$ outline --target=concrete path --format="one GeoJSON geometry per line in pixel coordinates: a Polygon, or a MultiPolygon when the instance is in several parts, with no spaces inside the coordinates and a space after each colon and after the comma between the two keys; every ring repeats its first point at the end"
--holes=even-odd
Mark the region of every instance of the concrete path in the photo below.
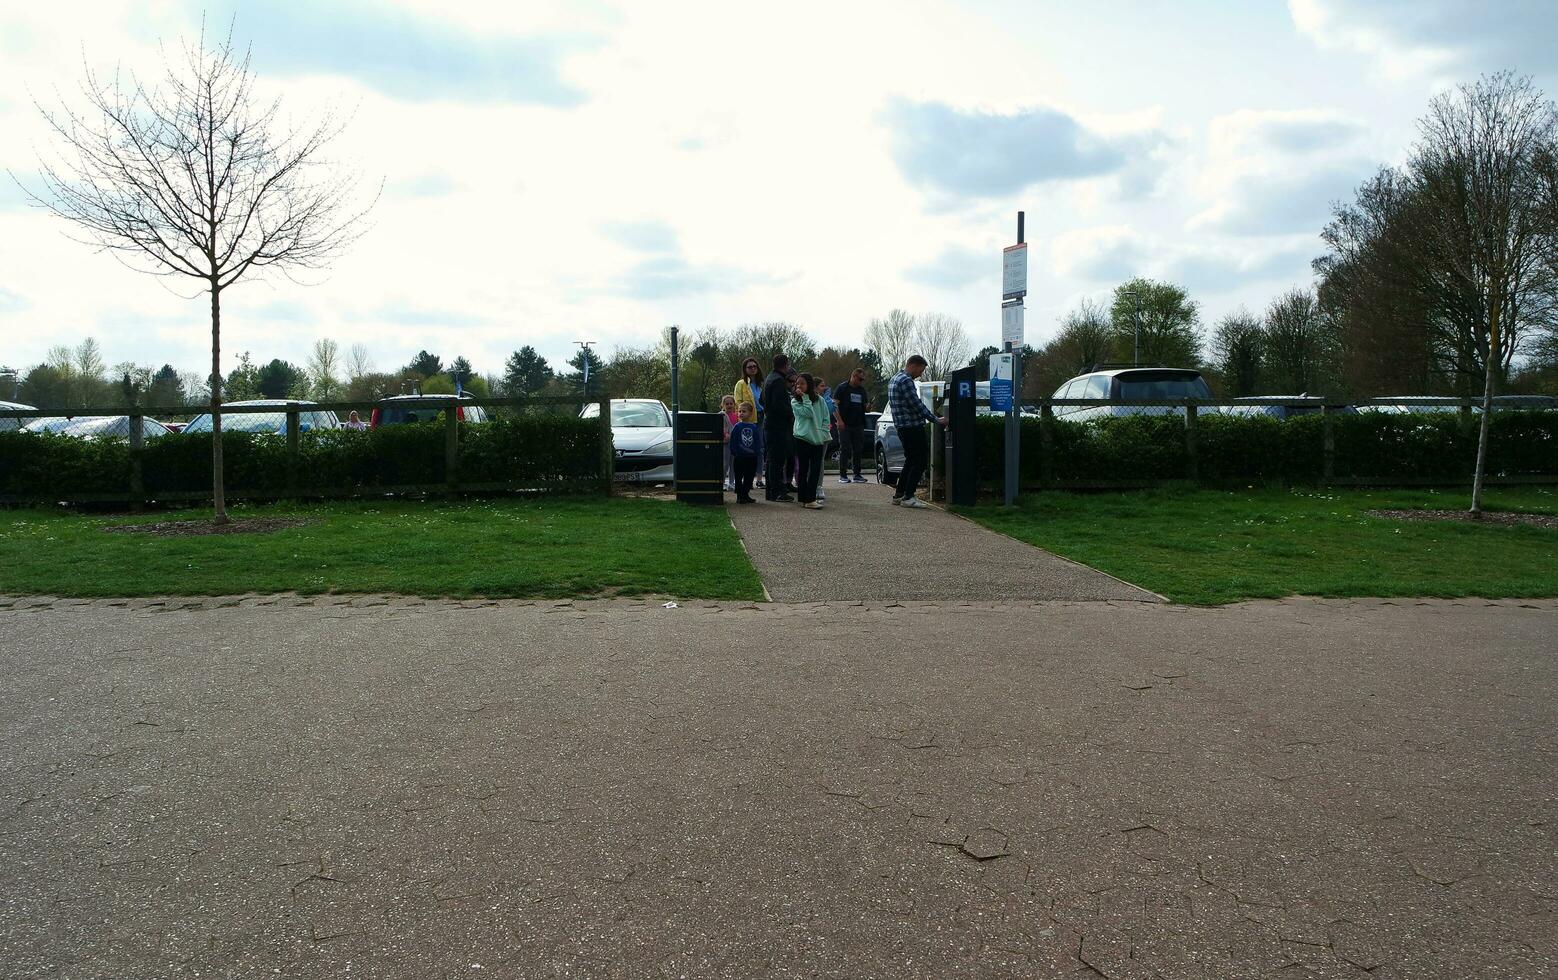
{"type": "Polygon", "coordinates": [[[892,488],[874,483],[840,485],[829,475],[825,509],[811,512],[796,504],[764,502],[738,506],[730,496],[726,506],[770,595],[777,601],[840,600],[992,600],[1109,599],[1159,601],[1158,596],[1090,568],[991,531],[935,507],[914,511],[891,506],[892,488]]]}
{"type": "Polygon", "coordinates": [[[1148,603],[890,604],[427,603],[383,598],[268,599],[107,605],[22,602],[0,619],[0,974],[6,978],[355,977],[403,978],[680,977],[1536,978],[1558,976],[1558,655],[1558,603],[1293,602],[1203,610],[1148,603]]]}

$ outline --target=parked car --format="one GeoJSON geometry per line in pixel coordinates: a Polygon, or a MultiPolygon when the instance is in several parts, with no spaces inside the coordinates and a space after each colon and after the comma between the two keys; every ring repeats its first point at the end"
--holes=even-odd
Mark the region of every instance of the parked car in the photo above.
{"type": "Polygon", "coordinates": [[[415,422],[434,421],[440,418],[451,404],[456,405],[456,414],[459,421],[477,423],[489,421],[491,417],[483,407],[464,403],[473,397],[469,395],[434,394],[392,396],[380,400],[371,412],[370,428],[415,422]]]}
{"type": "MultiPolygon", "coordinates": [[[[1058,399],[1097,399],[1123,403],[1138,401],[1198,399],[1210,401],[1214,396],[1199,372],[1191,369],[1159,368],[1124,368],[1091,372],[1071,379],[1057,389],[1052,397],[1058,399]]],[[[1071,421],[1092,421],[1102,417],[1137,415],[1184,415],[1184,407],[1121,404],[1093,406],[1056,406],[1053,410],[1055,417],[1071,421]]]]}
{"type": "MultiPolygon", "coordinates": [[[[286,419],[286,406],[293,404],[305,406],[315,404],[312,400],[256,399],[230,402],[226,407],[279,406],[280,410],[275,412],[222,414],[223,432],[236,432],[284,434],[286,419]]],[[[340,427],[339,418],[331,411],[300,411],[299,418],[300,431],[335,429],[340,427]]],[[[184,434],[210,433],[212,429],[211,415],[204,412],[190,421],[183,429],[184,434]]]]}
{"type": "MultiPolygon", "coordinates": [[[[1459,413],[1462,409],[1457,405],[1436,405],[1423,403],[1451,396],[1380,396],[1389,403],[1359,406],[1359,411],[1386,414],[1423,413],[1459,413]]],[[[1558,410],[1558,398],[1539,395],[1497,395],[1493,398],[1495,411],[1526,410],[1558,410]]],[[[1481,396],[1473,396],[1476,403],[1471,406],[1470,412],[1481,413],[1481,396]]]]}
{"type": "MultiPolygon", "coordinates": [[[[1220,414],[1239,416],[1269,416],[1280,420],[1284,420],[1302,415],[1319,414],[1322,410],[1321,405],[1295,406],[1261,404],[1263,399],[1293,398],[1314,398],[1307,393],[1294,396],[1284,395],[1273,395],[1237,398],[1232,400],[1237,404],[1217,407],[1212,410],[1220,414]]],[[[1356,414],[1359,409],[1350,405],[1341,405],[1336,408],[1341,414],[1356,414]]]]}
{"type": "MultiPolygon", "coordinates": [[[[664,483],[673,480],[673,432],[670,413],[661,401],[649,399],[613,399],[610,407],[616,479],[634,482],[664,483]]],[[[599,404],[592,403],[584,406],[580,414],[583,419],[599,419],[599,404]]]]}
{"type": "MultiPolygon", "coordinates": [[[[24,427],[29,420],[14,418],[0,418],[0,431],[14,431],[24,427]]],[[[21,411],[29,411],[34,410],[34,406],[18,403],[0,401],[0,411],[10,410],[21,411]]]]}
{"type": "MultiPolygon", "coordinates": [[[[872,428],[877,482],[894,486],[904,463],[902,444],[892,419],[889,404],[881,413],[876,415],[872,428]]],[[[945,385],[944,381],[916,381],[917,390],[928,408],[935,410],[945,385]]],[[[990,394],[990,385],[988,381],[976,382],[976,415],[985,416],[997,414],[986,404],[978,404],[979,400],[987,402],[990,394]]],[[[1027,406],[1022,406],[1021,414],[1033,417],[1038,415],[1027,406]]]]}
{"type": "MultiPolygon", "coordinates": [[[[131,433],[130,417],[126,415],[112,416],[47,417],[31,420],[22,430],[29,432],[47,432],[86,439],[111,438],[129,438],[131,433]]],[[[142,418],[142,436],[147,439],[165,436],[173,431],[153,418],[142,418]]]]}

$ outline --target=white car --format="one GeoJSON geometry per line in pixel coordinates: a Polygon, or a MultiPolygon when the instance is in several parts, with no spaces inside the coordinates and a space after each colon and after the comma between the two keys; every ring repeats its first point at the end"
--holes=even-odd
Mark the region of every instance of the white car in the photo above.
{"type": "MultiPolygon", "coordinates": [[[[0,431],[14,431],[22,428],[31,420],[15,418],[0,418],[0,431]]],[[[10,402],[0,401],[0,411],[7,411],[11,410],[24,411],[34,410],[34,406],[10,402]]]]}
{"type": "MultiPolygon", "coordinates": [[[[91,440],[101,438],[129,438],[131,426],[129,415],[111,416],[46,417],[33,420],[23,427],[23,431],[38,433],[46,432],[91,440]]],[[[173,433],[168,427],[154,419],[142,417],[142,436],[147,439],[156,438],[173,433]]]]}
{"type": "MultiPolygon", "coordinates": [[[[670,483],[673,479],[673,432],[669,410],[661,401],[648,399],[613,399],[610,404],[616,479],[632,482],[655,483],[670,483]]],[[[594,403],[584,406],[579,418],[599,419],[599,405],[594,403]]]]}
{"type": "MultiPolygon", "coordinates": [[[[227,402],[223,407],[274,406],[278,411],[265,413],[222,413],[223,432],[239,432],[279,434],[284,433],[288,404],[303,406],[313,405],[312,400],[256,399],[227,402]]],[[[341,428],[341,422],[332,411],[311,411],[304,409],[299,412],[300,431],[341,428]]],[[[187,434],[211,433],[212,429],[211,416],[207,413],[196,416],[181,432],[187,434]]]]}
{"type": "MultiPolygon", "coordinates": [[[[1210,402],[1213,397],[1209,387],[1198,371],[1190,369],[1158,368],[1124,368],[1091,372],[1071,379],[1053,393],[1054,399],[1092,399],[1122,402],[1196,399],[1210,402]]],[[[1091,421],[1104,417],[1134,415],[1185,415],[1184,407],[1121,404],[1097,406],[1054,406],[1053,413],[1056,418],[1071,421],[1091,421]]]]}

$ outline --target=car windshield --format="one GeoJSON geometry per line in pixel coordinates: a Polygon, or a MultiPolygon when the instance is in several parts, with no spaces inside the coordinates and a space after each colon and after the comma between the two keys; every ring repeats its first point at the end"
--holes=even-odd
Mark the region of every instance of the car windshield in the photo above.
{"type": "Polygon", "coordinates": [[[1188,372],[1139,372],[1119,377],[1119,400],[1124,401],[1171,400],[1196,399],[1210,400],[1212,395],[1208,385],[1199,375],[1188,372]]]}
{"type": "Polygon", "coordinates": [[[611,423],[613,427],[668,427],[670,423],[666,410],[658,403],[614,403],[611,407],[611,423]]]}
{"type": "MultiPolygon", "coordinates": [[[[284,431],[286,412],[262,412],[223,414],[223,432],[275,433],[284,431]]],[[[300,425],[304,431],[335,428],[335,419],[328,412],[300,412],[300,425]]],[[[210,414],[203,414],[196,417],[183,429],[184,433],[208,433],[212,431],[210,414]]]]}

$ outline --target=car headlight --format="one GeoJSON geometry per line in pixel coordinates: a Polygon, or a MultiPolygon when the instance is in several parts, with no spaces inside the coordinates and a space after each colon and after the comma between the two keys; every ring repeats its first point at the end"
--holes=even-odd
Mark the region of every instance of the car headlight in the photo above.
{"type": "Polygon", "coordinates": [[[671,440],[667,440],[662,442],[654,444],[643,452],[647,455],[672,455],[673,451],[673,444],[671,440]]]}

